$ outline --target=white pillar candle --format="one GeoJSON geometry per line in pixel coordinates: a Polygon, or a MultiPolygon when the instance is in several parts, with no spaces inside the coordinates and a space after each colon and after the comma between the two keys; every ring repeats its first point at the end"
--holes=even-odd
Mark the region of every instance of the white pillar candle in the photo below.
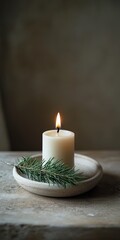
{"type": "Polygon", "coordinates": [[[74,165],[74,138],[75,134],[73,132],[66,130],[62,130],[62,129],[59,131],[60,122],[57,126],[57,123],[56,126],[58,130],[49,130],[43,133],[42,136],[42,156],[43,160],[47,161],[51,158],[55,158],[55,160],[60,160],[64,162],[64,164],[68,165],[69,167],[73,167],[74,165]]]}

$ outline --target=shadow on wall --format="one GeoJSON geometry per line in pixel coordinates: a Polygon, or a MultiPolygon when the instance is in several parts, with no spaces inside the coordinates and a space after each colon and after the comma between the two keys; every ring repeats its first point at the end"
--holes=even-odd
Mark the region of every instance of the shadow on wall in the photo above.
{"type": "Polygon", "coordinates": [[[120,61],[120,29],[119,25],[120,19],[120,5],[119,1],[77,1],[73,0],[69,1],[56,0],[48,1],[39,0],[31,1],[16,0],[10,1],[6,0],[2,7],[2,13],[1,17],[2,23],[2,39],[1,43],[2,55],[1,54],[2,62],[1,80],[2,99],[7,126],[12,150],[41,150],[41,135],[43,131],[54,128],[55,116],[59,110],[63,118],[62,128],[74,131],[76,135],[76,149],[120,149],[120,110],[119,105],[120,99],[120,95],[119,91],[120,87],[120,69],[119,65],[120,61]]]}
{"type": "Polygon", "coordinates": [[[0,152],[1,150],[3,151],[10,150],[10,146],[9,141],[7,130],[5,122],[5,120],[2,107],[1,96],[0,97],[0,152]]]}

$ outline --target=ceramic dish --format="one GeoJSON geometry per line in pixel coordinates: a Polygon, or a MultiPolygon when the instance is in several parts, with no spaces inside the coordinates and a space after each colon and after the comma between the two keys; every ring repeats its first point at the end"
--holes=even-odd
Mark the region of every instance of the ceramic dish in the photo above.
{"type": "MultiPolygon", "coordinates": [[[[66,188],[61,187],[55,184],[54,185],[52,184],[49,185],[48,183],[39,182],[31,180],[28,179],[17,171],[16,167],[13,168],[13,175],[18,184],[26,190],[32,193],[44,196],[55,197],[69,197],[78,195],[84,193],[88,191],[97,185],[101,178],[103,174],[102,168],[100,164],[98,162],[91,158],[83,155],[77,154],[75,154],[74,157],[74,163],[75,169],[79,169],[81,173],[82,171],[87,178],[86,180],[82,180],[79,184],[74,186],[70,186],[66,188]]],[[[41,162],[42,156],[43,155],[35,155],[31,157],[37,157],[41,162]]]]}

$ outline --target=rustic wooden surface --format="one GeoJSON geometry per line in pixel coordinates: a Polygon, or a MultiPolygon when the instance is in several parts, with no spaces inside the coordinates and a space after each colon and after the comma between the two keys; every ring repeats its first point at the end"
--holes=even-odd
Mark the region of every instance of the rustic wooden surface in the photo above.
{"type": "Polygon", "coordinates": [[[53,240],[62,239],[107,239],[105,238],[114,239],[120,239],[120,151],[88,151],[79,153],[92,157],[97,160],[102,165],[104,172],[103,178],[97,186],[92,190],[82,195],[71,198],[51,198],[34,195],[19,187],[12,175],[12,167],[3,163],[3,162],[14,163],[19,156],[34,154],[29,152],[1,152],[0,155],[0,239],[35,239],[43,239],[48,240],[55,239],[53,240]]]}

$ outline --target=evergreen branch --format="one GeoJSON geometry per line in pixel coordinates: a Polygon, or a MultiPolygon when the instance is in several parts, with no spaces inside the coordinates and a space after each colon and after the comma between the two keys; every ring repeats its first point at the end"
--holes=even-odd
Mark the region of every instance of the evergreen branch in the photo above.
{"type": "Polygon", "coordinates": [[[16,166],[17,170],[21,173],[27,176],[27,178],[36,181],[43,182],[51,184],[57,184],[58,186],[62,185],[65,189],[68,185],[76,185],[81,181],[86,179],[86,178],[81,171],[80,173],[79,170],[74,170],[74,168],[70,168],[63,163],[62,161],[56,160],[53,158],[52,158],[47,161],[41,161],[36,158],[28,157],[23,157],[22,160],[20,160],[16,166]]]}

